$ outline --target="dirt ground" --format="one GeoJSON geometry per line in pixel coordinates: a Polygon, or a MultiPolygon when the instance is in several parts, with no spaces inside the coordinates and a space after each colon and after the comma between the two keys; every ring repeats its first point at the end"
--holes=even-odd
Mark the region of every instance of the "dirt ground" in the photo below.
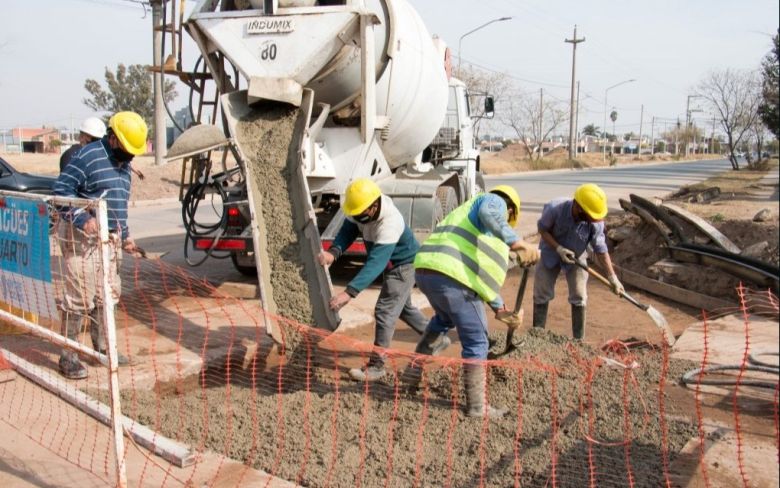
{"type": "MultiPolygon", "coordinates": [[[[675,159],[673,155],[669,154],[644,155],[640,156],[630,154],[604,158],[603,153],[584,153],[579,155],[573,163],[568,158],[568,151],[561,149],[557,149],[548,154],[544,158],[537,160],[528,157],[524,148],[519,145],[511,145],[498,152],[481,152],[481,169],[487,174],[497,174],[548,169],[568,169],[573,166],[579,168],[588,168],[608,166],[614,164],[671,161],[675,159]]],[[[692,155],[689,159],[707,159],[720,158],[720,155],[692,155]]]]}
{"type": "MultiPolygon", "coordinates": [[[[777,175],[777,160],[773,160],[762,169],[752,170],[730,171],[690,187],[683,188],[665,198],[664,202],[679,206],[707,221],[751,257],[777,267],[780,261],[778,222],[778,181],[770,175],[777,175]],[[720,188],[720,195],[706,202],[697,202],[694,196],[709,188],[720,188]],[[758,222],[753,218],[762,210],[768,215],[758,222]]],[[[622,212],[607,217],[607,227],[613,236],[625,230],[629,231],[628,238],[619,242],[610,239],[614,261],[630,270],[658,279],[659,273],[656,263],[669,257],[664,240],[657,229],[645,223],[638,216],[622,212]]],[[[740,279],[711,267],[694,264],[686,264],[671,273],[664,273],[661,279],[665,282],[734,303],[736,299],[734,291],[740,284],[740,279]]],[[[711,244],[708,238],[683,221],[674,218],[693,242],[701,244],[711,244]]],[[[743,286],[757,288],[757,284],[744,281],[743,286]]]]}
{"type": "MultiPolygon", "coordinates": [[[[442,361],[429,366],[422,386],[410,389],[404,371],[417,336],[400,323],[394,346],[401,352],[391,354],[392,374],[374,385],[355,384],[346,379],[346,369],[362,363],[373,334],[370,325],[320,340],[309,336],[310,349],[290,357],[282,366],[254,370],[251,385],[233,373],[231,384],[224,384],[222,370],[211,371],[207,376],[218,381],[205,388],[164,389],[162,394],[134,394],[140,422],[156,423],[164,434],[214,450],[227,448],[233,458],[305,486],[339,485],[381,486],[438,485],[472,486],[482,481],[489,486],[510,486],[516,479],[524,486],[545,486],[550,484],[554,462],[557,486],[582,486],[584,474],[593,471],[600,486],[621,486],[630,475],[635,486],[659,486],[684,445],[697,435],[694,398],[679,382],[683,373],[699,366],[693,362],[666,359],[662,349],[641,347],[610,354],[598,350],[610,338],[636,344],[661,344],[661,336],[648,315],[594,282],[590,286],[586,343],[570,341],[570,314],[564,281],[559,281],[550,312],[549,331],[539,332],[528,328],[529,317],[514,339],[519,348],[490,366],[489,393],[491,401],[510,410],[508,418],[486,424],[464,417],[460,409],[464,402],[459,371],[457,337],[442,361]],[[203,410],[203,416],[183,432],[173,427],[176,414],[183,410],[203,410]],[[601,355],[640,365],[636,372],[605,368],[598,360],[601,355]],[[256,412],[278,411],[278,415],[256,421],[256,412]],[[159,411],[162,417],[154,419],[143,412],[159,411]]],[[[632,290],[632,296],[659,309],[677,335],[699,318],[699,311],[632,290]]],[[[740,190],[755,185],[764,172],[727,177],[734,181],[729,204],[731,220],[750,220],[753,201],[748,191],[740,204],[740,190]]],[[[773,428],[764,411],[740,417],[744,427],[756,431],[773,428]]],[[[657,243],[641,232],[638,240],[630,243],[632,255],[651,255],[657,243]]],[[[513,305],[520,277],[513,271],[502,290],[506,302],[513,305]]],[[[495,351],[503,350],[505,326],[490,318],[495,351]]],[[[704,410],[713,417],[728,418],[732,406],[705,405],[704,410]]],[[[636,224],[631,216],[617,215],[609,223],[636,224]]],[[[531,312],[531,292],[524,297],[524,309],[531,312]]],[[[703,270],[711,282],[713,271],[703,270]]],[[[747,240],[755,230],[742,233],[747,240]]]]}

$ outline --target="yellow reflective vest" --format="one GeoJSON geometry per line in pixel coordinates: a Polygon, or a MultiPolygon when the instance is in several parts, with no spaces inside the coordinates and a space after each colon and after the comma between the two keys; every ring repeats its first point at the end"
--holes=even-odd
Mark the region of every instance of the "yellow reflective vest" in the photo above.
{"type": "Polygon", "coordinates": [[[462,284],[475,292],[488,303],[496,299],[505,279],[508,266],[509,247],[499,238],[480,232],[469,219],[470,210],[478,197],[475,197],[451,212],[434,230],[421,246],[414,261],[415,269],[427,269],[439,272],[462,284]]]}

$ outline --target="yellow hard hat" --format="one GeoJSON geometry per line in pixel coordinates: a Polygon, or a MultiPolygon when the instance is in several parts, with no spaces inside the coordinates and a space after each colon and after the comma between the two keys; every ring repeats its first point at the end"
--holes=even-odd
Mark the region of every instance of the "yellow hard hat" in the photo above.
{"type": "Polygon", "coordinates": [[[594,220],[601,220],[606,216],[608,211],[607,198],[603,190],[598,186],[592,183],[588,183],[580,186],[575,190],[574,199],[585,212],[594,220]]]}
{"type": "Polygon", "coordinates": [[[113,131],[125,151],[136,156],[146,153],[146,146],[148,130],[146,124],[141,116],[134,112],[125,111],[114,114],[109,121],[109,126],[113,131]]]}
{"type": "Polygon", "coordinates": [[[353,181],[347,188],[342,208],[346,216],[355,216],[360,214],[366,210],[369,206],[381,196],[381,191],[377,184],[372,180],[368,178],[362,178],[353,181]]]}
{"type": "Polygon", "coordinates": [[[512,217],[507,221],[511,227],[515,227],[520,213],[520,208],[521,202],[519,196],[514,188],[508,185],[500,185],[493,188],[490,193],[502,194],[512,202],[515,211],[512,217]]]}

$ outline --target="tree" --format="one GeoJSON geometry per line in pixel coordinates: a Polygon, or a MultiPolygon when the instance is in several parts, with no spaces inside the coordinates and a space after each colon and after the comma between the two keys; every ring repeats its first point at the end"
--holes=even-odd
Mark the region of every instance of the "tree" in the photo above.
{"type": "MultiPolygon", "coordinates": [[[[153,87],[152,74],[147,71],[144,65],[137,64],[126,67],[123,63],[118,65],[115,73],[106,68],[105,72],[106,90],[95,80],[89,79],[85,81],[84,87],[92,97],[83,99],[83,103],[96,112],[108,112],[109,115],[119,111],[134,111],[143,117],[153,131],[154,117],[153,87]]],[[[165,80],[163,92],[163,98],[166,103],[172,102],[176,97],[175,83],[169,80],[165,80]]]]}
{"type": "MultiPolygon", "coordinates": [[[[471,105],[472,115],[479,117],[484,116],[484,96],[488,95],[494,98],[495,105],[498,112],[502,110],[501,103],[505,101],[507,92],[510,86],[510,81],[506,74],[482,70],[468,66],[461,69],[458,77],[466,86],[468,92],[471,96],[469,101],[471,105]]],[[[474,129],[475,137],[479,139],[479,134],[484,118],[480,118],[476,121],[474,129]]],[[[496,132],[494,127],[490,127],[492,132],[496,132]]]]}
{"type": "Polygon", "coordinates": [[[501,113],[500,119],[502,123],[513,130],[521,141],[529,158],[538,160],[543,156],[542,144],[555,130],[568,120],[569,111],[557,101],[541,100],[524,93],[515,93],[505,105],[505,109],[501,113]]]}
{"type": "Polygon", "coordinates": [[[598,127],[593,124],[589,124],[584,127],[582,131],[583,135],[592,136],[596,136],[599,132],[599,127],[598,127]]]}
{"type": "MultiPolygon", "coordinates": [[[[751,128],[751,133],[752,137],[755,141],[756,157],[756,164],[762,160],[762,154],[766,139],[767,134],[766,127],[760,117],[758,117],[751,128]]],[[[753,166],[752,156],[748,150],[746,159],[750,168],[753,166]]]]}
{"type": "Polygon", "coordinates": [[[762,63],[762,102],[758,109],[760,117],[765,126],[775,135],[775,138],[780,138],[780,94],[779,90],[780,76],[780,29],[773,39],[773,51],[766,55],[762,63]]]}
{"type": "Polygon", "coordinates": [[[721,128],[726,135],[730,161],[734,170],[739,170],[740,168],[735,152],[741,143],[745,142],[751,128],[758,117],[758,108],[761,98],[758,81],[755,73],[726,69],[721,71],[713,71],[700,82],[696,89],[698,95],[705,99],[709,109],[720,123],[721,128]]]}
{"type": "Polygon", "coordinates": [[[680,123],[673,127],[672,129],[662,133],[661,136],[666,139],[675,143],[675,154],[679,153],[678,152],[679,145],[683,144],[687,147],[694,140],[700,141],[704,139],[704,134],[701,128],[699,128],[692,124],[686,127],[684,123],[680,123]]]}

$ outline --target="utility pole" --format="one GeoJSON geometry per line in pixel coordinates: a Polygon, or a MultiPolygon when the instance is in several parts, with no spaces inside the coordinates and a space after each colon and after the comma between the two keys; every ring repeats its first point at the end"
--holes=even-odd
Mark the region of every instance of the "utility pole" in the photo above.
{"type": "Polygon", "coordinates": [[[580,107],[580,83],[581,82],[577,81],[577,104],[576,108],[575,127],[575,135],[577,143],[577,148],[579,145],[579,127],[578,122],[580,107]]]}
{"type": "Polygon", "coordinates": [[[162,165],[164,162],[163,156],[167,148],[166,125],[166,116],[164,106],[163,89],[162,42],[163,32],[166,27],[162,25],[162,9],[166,7],[163,0],[151,0],[153,19],[153,63],[154,69],[153,76],[154,98],[154,145],[155,165],[162,165]]]}
{"type": "Polygon", "coordinates": [[[543,135],[543,131],[542,127],[543,121],[543,88],[540,88],[540,107],[539,124],[538,141],[537,141],[539,153],[539,159],[543,154],[543,147],[542,149],[543,141],[542,139],[543,135]]]}
{"type": "Polygon", "coordinates": [[[577,38],[577,27],[575,24],[574,29],[574,34],[572,39],[565,39],[565,42],[572,44],[572,75],[571,90],[570,113],[569,136],[569,158],[573,166],[573,161],[575,158],[574,136],[575,102],[575,90],[576,68],[576,50],[577,44],[585,41],[584,37],[580,39],[577,38]]]}
{"type": "Polygon", "coordinates": [[[643,112],[644,108],[643,104],[641,105],[640,118],[639,138],[638,143],[638,151],[637,156],[641,157],[641,145],[642,141],[643,121],[643,112]]]}
{"type": "Polygon", "coordinates": [[[651,144],[651,156],[655,155],[654,154],[655,141],[654,130],[655,117],[653,115],[651,122],[651,134],[650,138],[651,144]]]}
{"type": "Polygon", "coordinates": [[[686,126],[685,149],[686,147],[685,153],[687,157],[689,154],[689,149],[688,138],[690,127],[691,114],[690,109],[690,100],[692,96],[688,94],[686,105],[686,123],[685,128],[686,126]]]}
{"type": "Polygon", "coordinates": [[[716,123],[716,119],[714,117],[712,120],[712,128],[710,142],[708,146],[710,154],[714,153],[714,135],[716,123]]]}
{"type": "Polygon", "coordinates": [[[675,155],[679,154],[678,146],[679,138],[679,134],[681,125],[680,123],[679,116],[677,119],[676,126],[677,130],[675,132],[675,155]]]}

